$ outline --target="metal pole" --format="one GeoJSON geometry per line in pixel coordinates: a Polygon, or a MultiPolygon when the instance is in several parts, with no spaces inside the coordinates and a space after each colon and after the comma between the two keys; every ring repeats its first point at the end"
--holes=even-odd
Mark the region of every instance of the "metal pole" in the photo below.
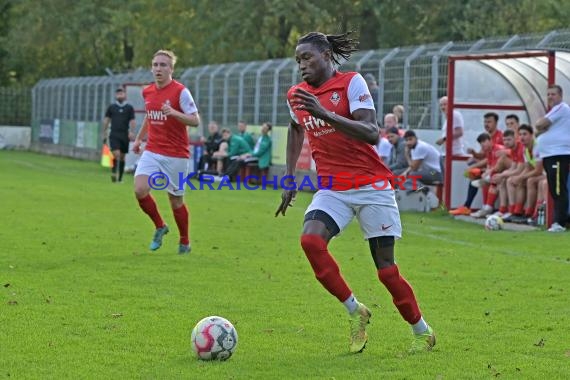
{"type": "MultiPolygon", "coordinates": [[[[447,120],[453,120],[454,100],[455,74],[455,59],[452,57],[448,57],[448,86],[447,93],[448,99],[447,120]]],[[[444,179],[445,205],[447,209],[450,209],[451,203],[452,166],[452,154],[446,154],[445,159],[445,174],[444,179]]],[[[447,122],[446,141],[446,152],[452,152],[452,140],[453,131],[452,122],[447,122]]]]}
{"type": "Polygon", "coordinates": [[[402,123],[405,129],[408,125],[409,106],[410,74],[411,62],[421,54],[425,50],[425,46],[422,45],[417,48],[405,59],[404,68],[404,82],[403,97],[404,95],[403,104],[404,110],[405,110],[402,123]]]}
{"type": "Polygon", "coordinates": [[[384,79],[385,75],[385,69],[386,63],[390,61],[400,50],[400,48],[394,48],[387,54],[381,60],[379,64],[378,77],[378,100],[377,98],[378,109],[376,110],[377,118],[382,118],[383,113],[384,101],[385,83],[384,79]]]}
{"type": "Polygon", "coordinates": [[[70,119],[69,115],[70,111],[69,102],[69,80],[65,78],[63,86],[62,87],[63,95],[62,93],[63,103],[62,116],[66,119],[70,119]]]}
{"type": "Polygon", "coordinates": [[[509,47],[511,45],[516,41],[520,39],[520,38],[517,34],[514,35],[508,39],[505,43],[501,48],[501,49],[505,49],[509,47]]]}
{"type": "MultiPolygon", "coordinates": [[[[209,92],[208,115],[208,122],[214,120],[213,112],[214,102],[214,78],[217,73],[221,70],[225,68],[227,65],[223,64],[219,64],[217,68],[210,73],[209,84],[209,92]]],[[[204,129],[203,124],[200,129],[200,135],[204,135],[204,129]]]]}
{"type": "Polygon", "coordinates": [[[359,72],[361,70],[362,64],[368,60],[376,51],[375,50],[371,50],[366,53],[357,61],[355,71],[359,72]]]}
{"type": "Polygon", "coordinates": [[[196,104],[201,104],[199,103],[200,85],[200,80],[201,78],[205,73],[207,71],[210,69],[210,65],[207,65],[202,67],[202,68],[196,76],[195,81],[196,85],[195,86],[195,91],[193,91],[194,101],[195,99],[196,104]]]}
{"type": "Polygon", "coordinates": [[[441,55],[442,55],[453,46],[453,42],[450,41],[441,48],[432,58],[432,71],[431,94],[431,116],[430,125],[432,129],[437,129],[439,113],[439,98],[438,93],[439,71],[439,59],[441,55]]]}
{"type": "Polygon", "coordinates": [[[486,39],[482,38],[473,44],[468,50],[469,52],[477,50],[486,42],[486,39]]]}
{"type": "Polygon", "coordinates": [[[280,71],[292,61],[289,57],[288,59],[284,59],[280,65],[278,65],[274,72],[273,85],[273,94],[272,115],[272,119],[271,121],[273,125],[277,125],[277,110],[278,106],[279,88],[279,77],[280,71]]]}
{"type": "Polygon", "coordinates": [[[268,60],[258,68],[256,72],[255,87],[254,110],[254,122],[257,126],[259,123],[260,101],[260,89],[261,73],[269,66],[273,63],[273,60],[268,60]]]}
{"type": "Polygon", "coordinates": [[[98,80],[97,80],[92,84],[94,92],[93,103],[93,116],[92,120],[95,121],[99,121],[97,120],[101,119],[101,115],[98,114],[98,106],[97,108],[98,100],[98,83],[97,85],[98,80]]]}
{"type": "Polygon", "coordinates": [[[223,115],[222,126],[226,126],[228,122],[228,101],[229,93],[228,89],[229,85],[229,77],[236,67],[238,67],[242,64],[238,63],[235,63],[225,72],[224,76],[223,103],[223,115]]]}
{"type": "Polygon", "coordinates": [[[247,70],[256,64],[258,62],[249,62],[245,67],[240,73],[239,82],[238,108],[238,120],[241,120],[243,116],[243,107],[244,85],[244,76],[247,70]]]}
{"type": "Polygon", "coordinates": [[[34,121],[39,121],[38,110],[38,103],[37,105],[38,98],[37,94],[39,84],[40,86],[41,81],[35,85],[33,86],[31,91],[32,107],[32,118],[31,123],[33,127],[34,121]]]}
{"type": "Polygon", "coordinates": [[[296,64],[293,66],[292,73],[292,80],[291,84],[292,86],[295,85],[299,82],[298,69],[299,71],[298,64],[296,64]]]}
{"type": "Polygon", "coordinates": [[[552,39],[559,34],[557,31],[552,31],[546,35],[536,46],[537,48],[542,47],[546,44],[552,39]]]}
{"type": "MultiPolygon", "coordinates": [[[[554,85],[556,82],[556,60],[555,53],[552,49],[548,53],[548,75],[547,80],[548,86],[554,85]]],[[[549,192],[547,199],[546,216],[546,227],[550,227],[554,220],[554,201],[552,197],[549,192]]],[[[568,168],[562,168],[562,170],[568,170],[568,168]]],[[[567,186],[567,184],[562,184],[562,186],[567,186]]]]}

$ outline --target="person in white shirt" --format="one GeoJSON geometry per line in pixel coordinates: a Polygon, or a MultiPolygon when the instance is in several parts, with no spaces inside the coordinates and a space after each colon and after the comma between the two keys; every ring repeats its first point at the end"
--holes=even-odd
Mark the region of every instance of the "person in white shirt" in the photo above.
{"type": "Polygon", "coordinates": [[[569,204],[567,184],[570,166],[570,106],[562,101],[563,93],[561,86],[555,84],[548,87],[547,92],[548,103],[551,108],[549,112],[542,118],[537,121],[535,127],[540,138],[540,152],[547,178],[549,191],[554,201],[554,207],[555,211],[554,222],[548,230],[550,232],[562,232],[566,230],[565,226],[568,221],[568,210],[569,204]]]}
{"type": "Polygon", "coordinates": [[[388,162],[391,153],[392,145],[388,140],[385,135],[386,130],[392,127],[397,126],[398,122],[397,117],[392,114],[386,114],[384,118],[384,125],[380,126],[379,133],[380,137],[378,142],[375,148],[378,154],[382,160],[386,163],[388,162]]]}
{"type": "MultiPolygon", "coordinates": [[[[454,156],[461,155],[465,155],[464,144],[463,140],[464,128],[464,122],[463,117],[459,111],[453,109],[453,131],[452,154],[454,156]]],[[[442,146],[442,151],[445,155],[445,145],[447,134],[447,120],[445,120],[442,127],[442,135],[436,142],[437,145],[442,146]]],[[[448,100],[447,96],[443,96],[439,102],[441,111],[446,119],[447,116],[448,104],[448,100]]]]}
{"type": "MultiPolygon", "coordinates": [[[[440,161],[440,154],[436,148],[429,144],[418,139],[414,131],[408,129],[404,135],[406,146],[407,157],[409,166],[402,174],[403,175],[420,177],[417,179],[418,188],[423,184],[427,185],[442,181],[442,175],[440,161]]],[[[407,179],[406,184],[410,183],[407,179]]]]}

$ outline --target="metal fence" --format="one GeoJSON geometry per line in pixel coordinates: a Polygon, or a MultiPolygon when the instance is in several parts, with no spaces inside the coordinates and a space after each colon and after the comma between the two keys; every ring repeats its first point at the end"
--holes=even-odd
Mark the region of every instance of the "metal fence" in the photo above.
{"type": "MultiPolygon", "coordinates": [[[[401,104],[405,110],[403,124],[415,129],[438,129],[441,117],[437,100],[446,93],[447,77],[447,56],[451,54],[463,54],[473,52],[503,52],[530,49],[570,49],[570,30],[561,30],[547,33],[487,39],[468,42],[453,42],[380,50],[360,51],[342,65],[341,70],[354,70],[364,74],[373,74],[379,82],[378,100],[378,116],[391,112],[394,105],[401,104]]],[[[252,124],[259,124],[267,120],[276,125],[287,125],[290,118],[285,99],[288,88],[300,81],[297,65],[292,58],[261,61],[232,63],[189,68],[178,72],[176,77],[190,89],[194,96],[205,125],[209,120],[215,120],[225,126],[234,126],[239,119],[252,124]]],[[[38,82],[32,91],[33,104],[32,121],[35,126],[45,119],[54,119],[96,122],[101,120],[108,105],[112,101],[115,88],[120,85],[149,83],[153,80],[149,70],[140,70],[132,73],[110,76],[51,79],[38,82]]]]}
{"type": "Polygon", "coordinates": [[[31,121],[32,97],[31,89],[28,87],[0,87],[0,125],[29,126],[31,121]]]}

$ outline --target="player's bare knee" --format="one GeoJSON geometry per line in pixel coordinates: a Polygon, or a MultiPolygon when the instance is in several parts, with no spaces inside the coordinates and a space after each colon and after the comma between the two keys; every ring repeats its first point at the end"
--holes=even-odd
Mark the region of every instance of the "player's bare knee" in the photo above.
{"type": "Polygon", "coordinates": [[[150,189],[138,188],[136,186],[134,192],[137,199],[141,199],[146,197],[150,192],[150,189]]]}
{"type": "Polygon", "coordinates": [[[391,266],[395,264],[394,256],[394,252],[395,240],[394,236],[381,236],[368,239],[371,254],[373,258],[375,265],[377,269],[385,268],[391,266]]]}
{"type": "Polygon", "coordinates": [[[182,196],[176,196],[169,193],[169,199],[171,207],[173,210],[182,207],[184,204],[184,200],[182,196]]]}
{"type": "Polygon", "coordinates": [[[139,180],[139,177],[136,177],[135,180],[134,192],[137,199],[141,199],[147,196],[150,192],[150,188],[147,182],[139,180]]]}

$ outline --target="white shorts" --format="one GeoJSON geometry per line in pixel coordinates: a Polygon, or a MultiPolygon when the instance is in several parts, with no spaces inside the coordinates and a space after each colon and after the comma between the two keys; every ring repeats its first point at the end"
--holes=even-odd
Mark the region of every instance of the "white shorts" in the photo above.
{"type": "Polygon", "coordinates": [[[149,176],[149,186],[153,189],[158,190],[162,190],[166,189],[170,194],[177,196],[183,196],[186,186],[184,180],[188,176],[189,166],[189,158],[170,157],[144,150],[137,166],[134,177],[142,175],[149,176]],[[182,178],[182,183],[179,182],[182,178]]]}
{"type": "Polygon", "coordinates": [[[378,190],[373,188],[371,184],[360,188],[343,191],[325,190],[320,190],[315,194],[311,203],[307,208],[306,213],[315,210],[320,210],[325,212],[332,217],[342,232],[355,216],[366,239],[382,236],[393,236],[396,238],[401,238],[402,230],[399,211],[396,201],[394,190],[378,190]]]}

